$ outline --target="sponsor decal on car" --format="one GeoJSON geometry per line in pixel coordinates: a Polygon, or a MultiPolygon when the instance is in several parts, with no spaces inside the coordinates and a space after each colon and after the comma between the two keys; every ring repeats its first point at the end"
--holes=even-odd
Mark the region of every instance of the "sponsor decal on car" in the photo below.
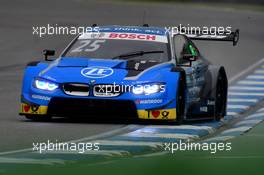
{"type": "Polygon", "coordinates": [[[47,114],[48,107],[46,106],[31,105],[23,103],[21,103],[21,113],[24,114],[33,114],[40,115],[47,114]]]}
{"type": "Polygon", "coordinates": [[[105,32],[103,33],[85,33],[81,35],[78,39],[86,40],[89,39],[104,39],[129,40],[147,41],[151,41],[158,42],[168,43],[168,41],[167,36],[163,35],[148,34],[136,33],[127,33],[119,32],[121,33],[115,32],[105,32]]]}
{"type": "Polygon", "coordinates": [[[47,96],[38,95],[36,94],[32,94],[31,97],[35,99],[38,99],[46,101],[50,101],[51,98],[47,96]]]}
{"type": "Polygon", "coordinates": [[[127,33],[110,33],[109,37],[110,39],[114,38],[125,39],[130,39],[134,40],[132,39],[141,40],[150,40],[155,41],[156,39],[156,35],[143,34],[127,33]]]}
{"type": "Polygon", "coordinates": [[[171,108],[173,109],[169,109],[153,110],[138,110],[138,115],[140,119],[149,119],[166,120],[175,120],[176,118],[176,108],[171,108]]]}
{"type": "Polygon", "coordinates": [[[206,106],[202,106],[201,108],[200,106],[200,111],[203,112],[208,112],[208,107],[206,106]]]}
{"type": "Polygon", "coordinates": [[[207,100],[207,105],[211,105],[211,106],[215,105],[215,100],[207,100]]]}
{"type": "Polygon", "coordinates": [[[135,103],[138,104],[158,104],[163,102],[163,99],[147,99],[145,100],[136,100],[135,103]]]}
{"type": "Polygon", "coordinates": [[[114,70],[113,69],[109,67],[93,66],[91,67],[85,68],[81,70],[81,74],[86,77],[91,78],[104,78],[109,76],[113,74],[114,70]]]}

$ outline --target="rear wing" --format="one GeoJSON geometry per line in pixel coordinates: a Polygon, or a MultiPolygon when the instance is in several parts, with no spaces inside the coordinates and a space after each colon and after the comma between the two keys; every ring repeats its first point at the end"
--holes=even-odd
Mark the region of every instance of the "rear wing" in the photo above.
{"type": "Polygon", "coordinates": [[[239,29],[234,30],[236,31],[228,32],[221,32],[221,35],[219,32],[215,31],[210,31],[212,32],[206,31],[203,32],[203,31],[192,29],[194,30],[183,30],[179,33],[184,34],[192,40],[201,40],[218,41],[228,41],[233,42],[233,46],[236,46],[238,42],[239,38],[239,29]],[[202,34],[204,33],[209,33],[207,34],[202,34]]]}

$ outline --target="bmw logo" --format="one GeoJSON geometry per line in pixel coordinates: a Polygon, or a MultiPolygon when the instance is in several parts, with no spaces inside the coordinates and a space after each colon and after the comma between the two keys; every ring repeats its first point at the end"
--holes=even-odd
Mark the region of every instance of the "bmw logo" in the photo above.
{"type": "Polygon", "coordinates": [[[96,81],[97,80],[90,80],[90,84],[94,84],[96,81]]]}
{"type": "Polygon", "coordinates": [[[112,68],[106,67],[97,66],[93,66],[91,67],[85,68],[81,70],[81,74],[86,77],[91,78],[104,78],[113,74],[113,72],[114,72],[112,68]]]}

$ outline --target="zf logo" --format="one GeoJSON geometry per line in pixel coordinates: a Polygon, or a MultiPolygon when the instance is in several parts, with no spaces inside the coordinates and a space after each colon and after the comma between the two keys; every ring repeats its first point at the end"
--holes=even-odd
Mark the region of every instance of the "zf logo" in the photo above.
{"type": "Polygon", "coordinates": [[[91,78],[104,78],[113,74],[114,70],[108,67],[92,66],[94,67],[90,67],[83,69],[82,68],[81,74],[86,77],[91,78]]]}

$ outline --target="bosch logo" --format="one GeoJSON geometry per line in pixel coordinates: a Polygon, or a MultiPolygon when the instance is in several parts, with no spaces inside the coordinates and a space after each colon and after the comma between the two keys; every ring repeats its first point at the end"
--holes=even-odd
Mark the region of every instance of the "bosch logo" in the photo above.
{"type": "Polygon", "coordinates": [[[81,74],[86,77],[91,78],[104,78],[113,74],[113,72],[114,72],[112,68],[106,67],[97,66],[93,66],[91,67],[90,67],[82,69],[81,74]]]}

